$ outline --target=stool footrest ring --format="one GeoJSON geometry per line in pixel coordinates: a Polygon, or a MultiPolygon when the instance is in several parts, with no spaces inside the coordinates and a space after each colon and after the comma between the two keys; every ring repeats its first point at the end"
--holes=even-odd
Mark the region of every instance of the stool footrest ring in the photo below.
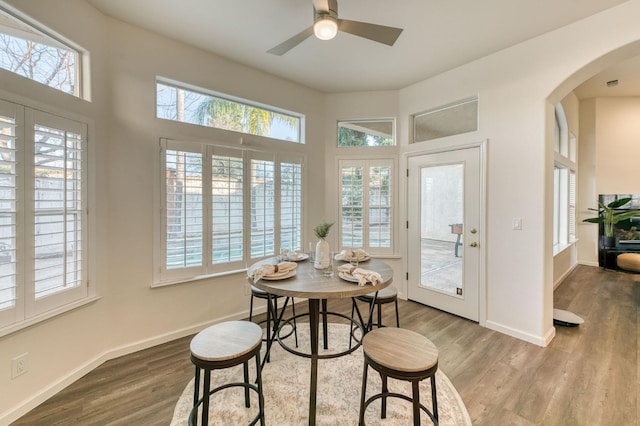
{"type": "MultiPolygon", "coordinates": [[[[378,399],[385,397],[393,397],[402,399],[410,402],[414,402],[412,398],[406,395],[393,392],[383,392],[372,396],[366,400],[362,409],[362,416],[359,425],[364,426],[365,424],[364,419],[364,415],[368,406],[373,402],[378,399]]],[[[424,405],[420,402],[420,409],[426,413],[435,425],[439,424],[437,419],[436,419],[431,411],[424,405]]]]}
{"type": "MultiPolygon", "coordinates": [[[[249,383],[239,382],[232,383],[228,383],[220,386],[212,390],[210,390],[209,395],[203,395],[203,399],[201,397],[193,407],[189,415],[189,426],[194,425],[194,420],[199,408],[204,402],[204,398],[208,398],[213,394],[217,392],[228,388],[235,387],[242,387],[254,391],[259,397],[259,390],[257,386],[249,383]]],[[[255,417],[249,425],[255,425],[260,419],[260,411],[258,406],[258,412],[255,417]]],[[[199,383],[194,383],[194,386],[199,386],[199,383]]]]}

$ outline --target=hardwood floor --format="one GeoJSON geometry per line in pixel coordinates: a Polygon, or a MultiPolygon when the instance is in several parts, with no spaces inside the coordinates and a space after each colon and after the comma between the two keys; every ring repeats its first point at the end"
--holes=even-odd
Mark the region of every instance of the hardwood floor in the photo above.
{"type": "MultiPolygon", "coordinates": [[[[639,368],[640,358],[640,276],[580,265],[555,292],[555,307],[572,311],[584,318],[585,324],[578,327],[557,327],[557,335],[548,348],[542,348],[481,327],[474,323],[413,302],[399,301],[401,326],[428,336],[440,350],[440,367],[451,380],[464,400],[474,425],[638,425],[640,382],[639,368]]],[[[13,425],[169,425],[175,403],[194,371],[189,359],[189,342],[191,338],[187,337],[105,363],[17,421],[13,425]]],[[[350,308],[348,301],[330,301],[330,310],[348,313],[350,308]]],[[[393,324],[395,320],[391,304],[384,308],[384,323],[393,324]]],[[[307,303],[299,303],[295,309],[303,311],[307,303]]]]}

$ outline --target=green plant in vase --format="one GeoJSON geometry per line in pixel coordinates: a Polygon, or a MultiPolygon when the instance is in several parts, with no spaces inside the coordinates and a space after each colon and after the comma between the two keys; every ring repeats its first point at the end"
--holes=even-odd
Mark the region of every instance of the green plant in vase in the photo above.
{"type": "Polygon", "coordinates": [[[584,219],[583,222],[603,224],[604,247],[615,247],[615,225],[621,221],[629,219],[634,216],[639,214],[640,210],[634,209],[619,209],[631,201],[631,197],[625,197],[611,202],[605,205],[601,202],[597,202],[601,208],[597,209],[589,208],[589,210],[598,211],[599,215],[593,218],[584,219]]]}
{"type": "Polygon", "coordinates": [[[318,269],[326,269],[329,265],[329,258],[330,254],[329,245],[326,239],[333,224],[325,221],[316,226],[314,230],[315,235],[319,240],[316,245],[316,251],[315,258],[314,267],[318,269]]]}

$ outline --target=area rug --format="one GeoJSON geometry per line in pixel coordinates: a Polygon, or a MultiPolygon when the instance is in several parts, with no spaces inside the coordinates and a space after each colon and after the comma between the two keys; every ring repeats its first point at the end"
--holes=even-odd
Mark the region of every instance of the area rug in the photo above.
{"type": "MultiPolygon", "coordinates": [[[[268,425],[298,426],[308,424],[310,372],[310,359],[291,354],[275,343],[272,349],[271,356],[262,373],[265,401],[265,420],[268,425]]],[[[321,425],[357,425],[358,421],[363,363],[362,349],[360,348],[351,354],[331,359],[318,360],[318,382],[316,424],[321,425]]],[[[251,408],[245,408],[242,388],[230,388],[212,395],[209,422],[214,425],[246,425],[256,416],[258,403],[256,394],[252,392],[251,408]]],[[[443,372],[439,370],[436,375],[438,406],[440,425],[454,425],[459,426],[472,425],[464,404],[457,391],[443,372]]],[[[380,401],[375,401],[367,409],[365,420],[367,425],[402,425],[413,424],[411,403],[393,397],[388,401],[387,419],[380,420],[380,401]]],[[[171,426],[186,425],[193,401],[193,378],[186,386],[176,405],[171,426]]],[[[347,325],[330,324],[328,333],[330,350],[320,352],[327,353],[344,350],[349,344],[349,330],[347,325]]],[[[223,383],[242,380],[242,366],[212,372],[212,388],[223,383]]],[[[304,351],[309,349],[309,331],[307,323],[298,323],[298,349],[304,351]]],[[[370,367],[367,388],[367,398],[381,389],[380,376],[370,367]]],[[[410,383],[389,379],[389,391],[411,395],[410,383]]],[[[430,380],[424,380],[420,386],[421,401],[426,407],[431,408],[431,397],[430,380]]],[[[284,340],[290,346],[295,347],[294,336],[284,340]]],[[[426,414],[422,413],[422,424],[431,424],[426,414]]],[[[251,377],[255,377],[255,368],[251,369],[251,377]]],[[[322,329],[320,337],[322,343],[322,329]]]]}

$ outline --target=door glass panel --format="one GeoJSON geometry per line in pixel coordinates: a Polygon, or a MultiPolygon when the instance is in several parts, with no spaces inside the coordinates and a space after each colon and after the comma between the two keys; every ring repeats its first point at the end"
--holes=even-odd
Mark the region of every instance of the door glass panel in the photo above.
{"type": "Polygon", "coordinates": [[[420,187],[420,209],[421,265],[420,286],[432,290],[458,297],[462,297],[464,293],[462,276],[464,249],[463,240],[464,184],[464,163],[455,163],[421,168],[420,187]]]}

